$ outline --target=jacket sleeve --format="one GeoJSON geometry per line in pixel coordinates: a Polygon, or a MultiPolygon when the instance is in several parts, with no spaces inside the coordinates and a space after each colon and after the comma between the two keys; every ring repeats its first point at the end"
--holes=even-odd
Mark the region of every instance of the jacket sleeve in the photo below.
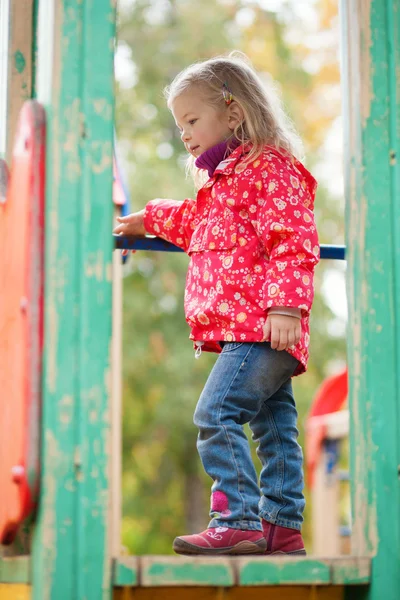
{"type": "Polygon", "coordinates": [[[314,270],[319,261],[320,252],[317,232],[313,213],[311,209],[312,201],[310,194],[302,185],[295,187],[288,173],[287,177],[282,175],[279,179],[273,177],[273,181],[263,180],[258,196],[256,229],[260,240],[264,247],[269,261],[263,291],[265,309],[275,306],[300,308],[303,313],[309,313],[312,305],[314,294],[314,270]]]}
{"type": "Polygon", "coordinates": [[[187,199],[182,202],[168,199],[156,199],[151,201],[145,206],[144,221],[144,225],[147,232],[162,238],[181,248],[186,252],[188,249],[194,228],[193,223],[196,212],[196,201],[192,199],[187,199]]]}

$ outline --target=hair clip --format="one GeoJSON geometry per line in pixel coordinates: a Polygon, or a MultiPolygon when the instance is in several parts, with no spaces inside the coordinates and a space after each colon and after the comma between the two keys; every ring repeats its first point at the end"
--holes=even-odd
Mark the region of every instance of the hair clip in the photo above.
{"type": "Polygon", "coordinates": [[[224,82],[222,87],[222,91],[225,102],[228,106],[230,105],[233,99],[233,95],[226,82],[224,82]]]}

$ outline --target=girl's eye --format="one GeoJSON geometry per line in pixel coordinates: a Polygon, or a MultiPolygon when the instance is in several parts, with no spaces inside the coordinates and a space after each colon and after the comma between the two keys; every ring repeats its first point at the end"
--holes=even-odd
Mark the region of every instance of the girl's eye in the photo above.
{"type": "Polygon", "coordinates": [[[193,119],[189,121],[190,126],[191,125],[194,125],[197,120],[198,119],[193,119]]]}

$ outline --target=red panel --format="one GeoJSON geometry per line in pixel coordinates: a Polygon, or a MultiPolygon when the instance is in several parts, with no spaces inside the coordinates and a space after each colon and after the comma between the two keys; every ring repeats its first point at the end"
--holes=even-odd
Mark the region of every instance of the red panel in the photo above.
{"type": "Polygon", "coordinates": [[[35,101],[28,101],[22,108],[17,129],[9,180],[5,199],[0,204],[0,488],[1,492],[0,511],[0,543],[12,542],[18,527],[34,508],[38,493],[39,471],[39,437],[41,386],[41,371],[43,340],[44,238],[45,134],[45,110],[35,101]]]}
{"type": "Polygon", "coordinates": [[[343,372],[329,377],[323,381],[316,394],[306,421],[306,469],[308,482],[311,488],[314,483],[314,473],[319,460],[322,444],[326,435],[326,426],[322,421],[314,418],[339,411],[343,408],[347,400],[348,392],[348,373],[346,368],[343,372]]]}

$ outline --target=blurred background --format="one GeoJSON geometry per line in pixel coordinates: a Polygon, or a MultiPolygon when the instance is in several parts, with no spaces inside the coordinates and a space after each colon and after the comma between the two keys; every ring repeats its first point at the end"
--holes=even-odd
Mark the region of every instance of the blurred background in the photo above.
{"type": "MultiPolygon", "coordinates": [[[[195,196],[193,182],[185,178],[184,165],[186,155],[173,119],[165,104],[161,91],[180,70],[193,62],[237,49],[246,53],[261,77],[275,80],[288,112],[304,140],[307,166],[319,181],[315,210],[321,244],[344,244],[344,209],[342,167],[341,97],[339,65],[339,23],[338,0],[119,0],[118,35],[115,64],[116,88],[116,123],[119,155],[131,197],[131,210],[140,210],[151,198],[162,197],[181,199],[195,196]]],[[[133,554],[170,554],[174,536],[203,530],[207,526],[211,482],[202,470],[196,449],[197,432],[192,422],[195,405],[216,357],[205,353],[195,361],[183,310],[183,294],[188,258],[185,254],[139,252],[130,257],[124,268],[123,347],[123,511],[122,544],[133,554]]],[[[311,355],[308,372],[293,381],[299,414],[300,443],[304,442],[304,421],[316,390],[325,377],[341,370],[346,363],[346,303],[343,261],[322,261],[316,271],[316,293],[311,319],[311,355]]],[[[303,533],[309,545],[311,501],[307,504],[303,533]]],[[[254,448],[255,465],[259,467],[254,448]]]]}

